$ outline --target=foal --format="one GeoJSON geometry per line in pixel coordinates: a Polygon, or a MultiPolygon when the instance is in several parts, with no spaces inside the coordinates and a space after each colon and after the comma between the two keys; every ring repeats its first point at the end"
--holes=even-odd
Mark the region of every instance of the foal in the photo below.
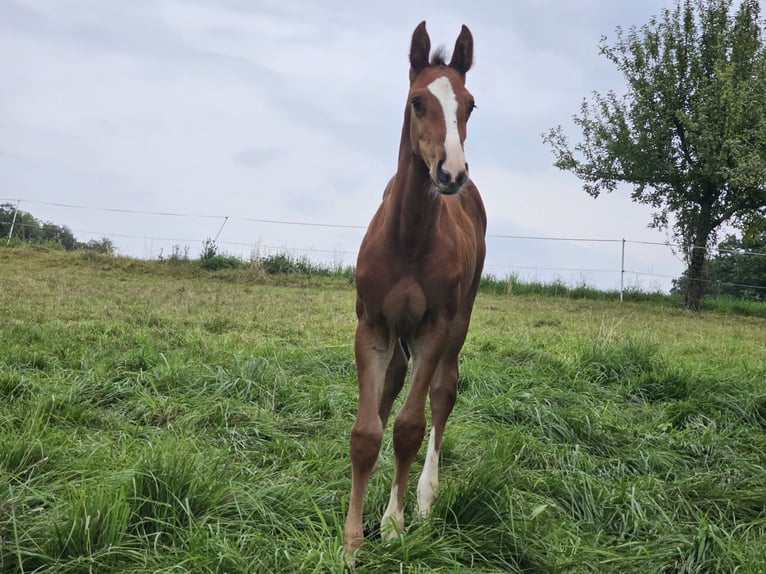
{"type": "Polygon", "coordinates": [[[426,516],[437,493],[439,455],[445,423],[455,403],[458,374],[458,355],[465,339],[485,257],[486,214],[478,190],[469,177],[463,148],[467,121],[474,107],[474,99],[465,87],[465,76],[472,64],[473,40],[469,29],[463,25],[448,65],[439,49],[429,63],[430,39],[423,21],[413,32],[410,54],[410,85],[399,150],[397,171],[386,187],[381,205],[371,221],[360,248],[356,270],[358,324],[355,337],[355,352],[359,389],[358,412],[351,431],[350,448],[352,488],[344,531],[345,552],[350,560],[363,541],[363,500],[378,454],[393,402],[404,384],[410,352],[413,362],[409,393],[395,419],[393,430],[395,465],[390,497],[380,528],[385,540],[394,537],[404,528],[404,502],[408,473],[426,432],[425,402],[430,395],[431,429],[425,463],[417,488],[418,511],[426,516]]]}

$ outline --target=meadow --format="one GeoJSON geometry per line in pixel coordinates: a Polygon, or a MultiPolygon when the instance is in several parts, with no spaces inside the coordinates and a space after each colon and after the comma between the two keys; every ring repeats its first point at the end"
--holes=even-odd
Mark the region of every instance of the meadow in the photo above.
{"type": "MultiPolygon", "coordinates": [[[[341,534],[350,483],[348,439],[356,408],[356,377],[351,344],[355,327],[353,286],[347,277],[266,273],[260,265],[213,271],[180,261],[144,261],[20,246],[0,248],[0,573],[164,573],[345,572],[341,534]]],[[[441,490],[430,518],[421,522],[414,513],[414,477],[408,495],[407,530],[395,543],[381,543],[377,528],[387,498],[393,465],[389,432],[366,502],[367,540],[357,559],[357,572],[687,573],[766,572],[766,321],[761,307],[712,306],[694,315],[665,300],[616,300],[527,292],[519,286],[488,282],[480,292],[461,363],[458,401],[448,424],[442,456],[441,490]]],[[[422,450],[411,477],[422,464],[422,450]]]]}

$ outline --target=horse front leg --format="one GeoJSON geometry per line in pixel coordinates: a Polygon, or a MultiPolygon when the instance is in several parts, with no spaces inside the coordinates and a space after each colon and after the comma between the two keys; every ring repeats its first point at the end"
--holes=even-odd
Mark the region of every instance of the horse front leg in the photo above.
{"type": "Polygon", "coordinates": [[[358,374],[359,393],[357,414],[351,430],[350,447],[350,455],[352,471],[351,491],[347,515],[344,528],[344,547],[347,561],[352,562],[354,553],[363,543],[363,505],[365,493],[380,450],[383,432],[383,424],[379,414],[386,372],[390,362],[396,340],[380,329],[376,329],[361,321],[356,330],[355,345],[355,355],[358,374]]]}

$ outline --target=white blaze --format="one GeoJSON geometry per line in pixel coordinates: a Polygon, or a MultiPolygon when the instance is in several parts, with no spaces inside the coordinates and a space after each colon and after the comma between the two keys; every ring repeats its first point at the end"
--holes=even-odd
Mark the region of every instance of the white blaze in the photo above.
{"type": "Polygon", "coordinates": [[[434,95],[441,105],[446,125],[445,150],[446,157],[442,169],[451,175],[455,179],[461,170],[465,169],[466,161],[460,139],[458,128],[457,113],[458,105],[456,96],[450,81],[445,75],[433,81],[427,86],[429,91],[434,95]]]}

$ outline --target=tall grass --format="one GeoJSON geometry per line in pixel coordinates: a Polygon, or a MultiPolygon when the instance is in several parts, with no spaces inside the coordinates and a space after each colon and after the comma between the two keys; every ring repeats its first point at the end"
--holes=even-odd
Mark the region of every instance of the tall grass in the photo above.
{"type": "MultiPolygon", "coordinates": [[[[101,262],[105,267],[143,273],[169,273],[173,275],[199,275],[202,270],[211,272],[229,280],[267,283],[284,285],[309,280],[313,278],[342,280],[350,284],[354,281],[354,267],[344,265],[339,261],[328,263],[317,262],[288,250],[262,255],[256,247],[248,260],[238,256],[219,252],[214,243],[208,239],[202,256],[195,260],[188,258],[188,247],[183,251],[180,246],[174,246],[169,256],[161,256],[159,262],[164,270],[158,269],[157,262],[115,256],[95,250],[82,250],[70,259],[70,263],[80,260],[101,262]]],[[[632,287],[624,289],[621,297],[619,291],[599,289],[584,282],[574,285],[557,280],[547,282],[524,279],[515,274],[509,274],[503,279],[489,273],[481,277],[480,291],[498,295],[534,295],[610,301],[621,300],[637,302],[651,302],[661,305],[680,306],[682,302],[680,294],[657,291],[646,291],[632,287]]],[[[766,317],[766,304],[729,296],[707,296],[702,303],[702,308],[709,311],[761,317],[766,317]]],[[[25,251],[57,251],[60,247],[24,243],[14,239],[11,247],[25,251]]]]}
{"type": "MultiPolygon", "coordinates": [[[[557,297],[566,297],[576,299],[614,300],[619,300],[621,294],[616,290],[601,290],[583,283],[572,286],[560,280],[546,282],[524,279],[512,274],[503,279],[490,275],[483,275],[480,287],[483,292],[497,294],[534,295],[557,297]]],[[[632,301],[642,301],[660,303],[675,303],[680,301],[677,296],[672,296],[658,291],[650,292],[629,288],[623,291],[623,300],[632,301]]]]}
{"type": "MultiPolygon", "coordinates": [[[[208,271],[197,266],[15,248],[0,252],[0,572],[345,572],[340,535],[349,489],[348,437],[356,406],[356,377],[351,344],[354,329],[353,289],[346,278],[267,273],[247,267],[208,271]]],[[[387,500],[392,468],[390,437],[384,441],[378,470],[372,479],[364,518],[368,539],[358,557],[359,572],[657,572],[763,572],[766,566],[766,349],[762,343],[765,319],[745,309],[712,308],[692,315],[664,302],[584,298],[571,294],[498,289],[483,285],[461,361],[458,402],[448,424],[442,455],[441,491],[430,517],[424,522],[414,512],[414,491],[408,492],[407,531],[393,543],[381,543],[377,524],[387,500]]]]}

